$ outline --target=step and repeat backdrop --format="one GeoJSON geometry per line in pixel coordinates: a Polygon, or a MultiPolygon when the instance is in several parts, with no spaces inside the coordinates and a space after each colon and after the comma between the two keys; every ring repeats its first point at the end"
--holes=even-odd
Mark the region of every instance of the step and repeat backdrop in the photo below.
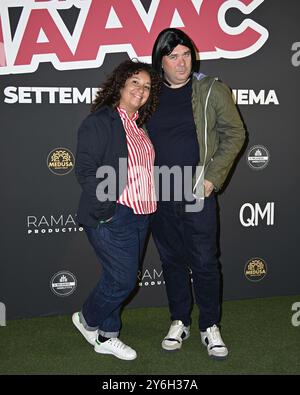
{"type": "MultiPolygon", "coordinates": [[[[230,86],[247,129],[247,142],[224,190],[219,194],[220,244],[224,300],[300,294],[299,235],[299,173],[297,161],[300,146],[299,117],[300,60],[299,1],[263,0],[43,0],[0,0],[0,61],[1,163],[1,226],[0,303],[2,314],[10,318],[30,317],[54,314],[68,314],[78,309],[98,278],[101,269],[82,229],[76,224],[76,213],[80,190],[74,172],[77,130],[82,120],[88,114],[96,89],[114,67],[127,58],[136,57],[150,63],[152,46],[158,33],[167,26],[177,27],[187,32],[196,44],[200,54],[200,71],[218,77],[230,86]]],[[[150,236],[143,264],[138,275],[136,292],[128,303],[128,307],[166,306],[165,286],[158,254],[150,236]]]]}

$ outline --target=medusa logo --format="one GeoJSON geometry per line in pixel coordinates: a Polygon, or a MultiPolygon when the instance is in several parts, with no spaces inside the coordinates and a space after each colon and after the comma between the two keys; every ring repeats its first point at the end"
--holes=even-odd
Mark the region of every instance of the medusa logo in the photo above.
{"type": "Polygon", "coordinates": [[[47,163],[49,170],[53,173],[57,175],[65,175],[71,172],[74,167],[74,166],[75,161],[73,153],[69,150],[65,148],[56,148],[50,152],[47,159],[47,163]]]}
{"type": "Polygon", "coordinates": [[[93,0],[11,0],[0,6],[0,74],[35,72],[41,62],[50,62],[58,70],[82,69],[100,67],[107,53],[126,52],[131,58],[135,57],[150,63],[153,43],[158,33],[167,26],[180,28],[193,38],[198,49],[202,59],[227,58],[231,59],[249,56],[259,50],[267,40],[269,33],[265,28],[251,19],[250,15],[265,0],[171,0],[152,0],[149,9],[145,9],[140,0],[105,1],[93,0]],[[233,9],[242,14],[242,22],[237,26],[233,27],[227,24],[227,14],[233,9]],[[61,11],[74,15],[74,9],[77,17],[74,29],[70,32],[61,15],[61,11]],[[22,10],[14,35],[10,16],[10,9],[17,7],[22,10]],[[211,34],[207,34],[208,27],[211,34]]]}
{"type": "Polygon", "coordinates": [[[248,280],[256,282],[260,281],[266,276],[267,272],[267,266],[265,261],[261,258],[252,258],[246,263],[244,271],[245,276],[248,280]]]}

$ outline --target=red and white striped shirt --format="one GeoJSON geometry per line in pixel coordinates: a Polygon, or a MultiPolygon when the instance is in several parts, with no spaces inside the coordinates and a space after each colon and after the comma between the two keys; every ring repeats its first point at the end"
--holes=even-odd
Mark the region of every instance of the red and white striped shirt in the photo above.
{"type": "Polygon", "coordinates": [[[156,201],[154,181],[154,149],[150,140],[143,130],[137,126],[136,121],[138,117],[138,112],[135,113],[131,120],[125,110],[118,107],[117,108],[126,133],[128,153],[128,182],[117,202],[132,208],[135,214],[149,214],[155,212],[157,206],[156,201]]]}

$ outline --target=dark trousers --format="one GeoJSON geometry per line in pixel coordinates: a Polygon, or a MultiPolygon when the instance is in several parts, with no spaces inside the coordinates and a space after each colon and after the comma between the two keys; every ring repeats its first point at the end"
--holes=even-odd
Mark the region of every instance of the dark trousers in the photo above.
{"type": "Polygon", "coordinates": [[[123,303],[135,286],[137,281],[137,274],[140,260],[148,228],[149,220],[149,215],[138,215],[134,214],[132,209],[118,203],[116,212],[111,221],[104,224],[99,224],[97,228],[85,227],[86,234],[102,266],[102,273],[99,281],[85,302],[82,309],[81,318],[84,325],[88,330],[94,330],[98,329],[100,334],[107,337],[114,337],[118,336],[121,326],[120,311],[123,303]]]}
{"type": "Polygon", "coordinates": [[[192,306],[192,297],[190,271],[192,271],[192,282],[194,290],[195,300],[200,310],[199,327],[203,332],[208,327],[220,322],[220,278],[219,263],[217,257],[217,220],[216,199],[213,193],[209,198],[205,199],[203,211],[197,212],[185,212],[185,202],[159,202],[158,208],[151,221],[152,234],[161,259],[164,277],[171,316],[171,320],[181,320],[187,327],[190,323],[190,314],[192,306]]]}

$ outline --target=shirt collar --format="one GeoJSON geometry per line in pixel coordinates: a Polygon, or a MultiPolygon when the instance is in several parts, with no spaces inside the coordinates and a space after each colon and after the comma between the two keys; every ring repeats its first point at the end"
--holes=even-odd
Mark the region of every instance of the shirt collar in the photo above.
{"type": "Polygon", "coordinates": [[[117,109],[121,118],[121,119],[125,120],[126,119],[133,122],[134,121],[136,121],[138,119],[139,115],[138,111],[136,111],[132,118],[129,118],[128,114],[127,114],[126,110],[123,109],[118,106],[117,109]]]}

